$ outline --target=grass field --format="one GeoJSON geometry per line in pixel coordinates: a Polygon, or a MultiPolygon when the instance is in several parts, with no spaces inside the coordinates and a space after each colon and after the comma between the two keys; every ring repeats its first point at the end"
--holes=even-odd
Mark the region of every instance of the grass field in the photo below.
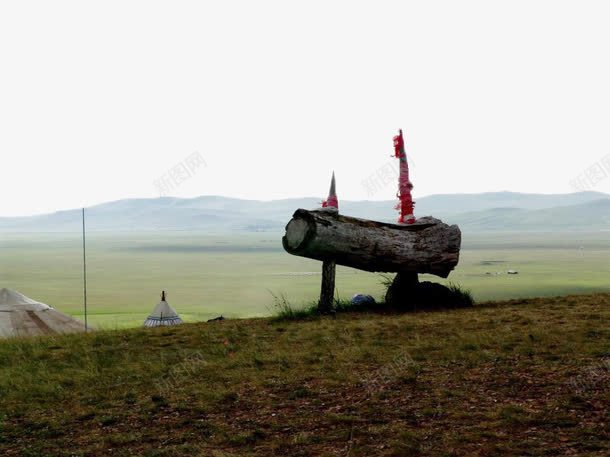
{"type": "Polygon", "coordinates": [[[610,294],[484,303],[470,309],[398,315],[355,313],[297,322],[279,322],[266,319],[234,320],[152,329],[134,329],[28,339],[0,341],[0,455],[8,457],[144,456],[148,457],[313,456],[373,457],[442,456],[446,457],[535,456],[607,456],[610,445],[610,327],[610,294]]]}
{"type": "MultiPolygon", "coordinates": [[[[296,257],[283,252],[280,233],[243,234],[228,236],[217,236],[186,232],[134,233],[93,233],[88,236],[88,292],[90,321],[100,328],[139,326],[157,301],[162,288],[168,291],[168,300],[187,321],[204,320],[222,314],[229,317],[267,316],[273,312],[273,295],[285,294],[289,301],[297,305],[315,300],[319,293],[321,263],[296,257]]],[[[464,234],[460,264],[447,280],[471,289],[476,300],[486,300],[610,291],[610,231],[593,234],[520,234],[512,233],[488,235],[464,234]],[[505,275],[508,269],[519,270],[519,275],[505,275]]],[[[9,287],[52,305],[65,312],[82,318],[82,254],[80,237],[75,234],[1,234],[0,239],[0,287],[9,287]]],[[[381,299],[383,291],[379,275],[341,267],[337,271],[337,289],[340,297],[348,298],[357,293],[367,293],[381,299]]],[[[438,277],[421,278],[441,282],[438,277]]]]}

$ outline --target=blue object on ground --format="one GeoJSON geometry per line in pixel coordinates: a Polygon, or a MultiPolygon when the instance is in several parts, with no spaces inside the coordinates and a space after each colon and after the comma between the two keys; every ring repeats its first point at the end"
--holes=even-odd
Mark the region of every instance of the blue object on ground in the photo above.
{"type": "Polygon", "coordinates": [[[352,297],[351,302],[352,305],[360,306],[373,305],[376,303],[374,298],[373,297],[369,295],[357,294],[352,297]]]}

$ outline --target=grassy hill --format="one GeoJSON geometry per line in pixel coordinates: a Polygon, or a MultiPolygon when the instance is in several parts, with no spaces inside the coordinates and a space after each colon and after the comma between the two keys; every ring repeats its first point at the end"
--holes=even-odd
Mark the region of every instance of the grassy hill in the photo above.
{"type": "Polygon", "coordinates": [[[289,322],[264,319],[238,320],[155,329],[141,329],[0,342],[0,455],[7,456],[407,456],[511,456],[608,455],[610,400],[610,294],[598,294],[480,304],[472,309],[399,315],[343,314],[334,319],[289,322]]]}
{"type": "MultiPolygon", "coordinates": [[[[281,231],[296,208],[318,208],[322,198],[308,198],[265,201],[245,200],[215,196],[202,196],[188,199],[168,197],[149,199],[126,199],[94,206],[87,209],[87,226],[90,231],[129,230],[133,231],[168,230],[183,230],[215,232],[240,231],[281,231]]],[[[433,215],[451,223],[459,223],[464,229],[477,230],[610,230],[610,220],[608,216],[609,195],[596,192],[548,195],[507,192],[495,193],[436,195],[416,199],[416,214],[421,215],[433,215]]],[[[26,217],[0,218],[0,232],[75,232],[81,229],[81,211],[75,209],[48,214],[26,217]]],[[[341,213],[375,220],[396,221],[395,201],[356,201],[340,200],[341,213]]]]}

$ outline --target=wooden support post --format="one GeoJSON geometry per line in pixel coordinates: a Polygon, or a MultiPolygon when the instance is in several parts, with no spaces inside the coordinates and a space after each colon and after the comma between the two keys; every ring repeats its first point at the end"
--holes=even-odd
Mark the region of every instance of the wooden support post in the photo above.
{"type": "Polygon", "coordinates": [[[329,260],[324,260],[322,267],[322,276],[320,298],[318,304],[318,311],[322,314],[327,314],[332,312],[333,304],[334,300],[335,278],[336,262],[329,260]]]}
{"type": "Polygon", "coordinates": [[[419,283],[418,274],[411,272],[398,272],[391,285],[388,287],[385,298],[386,304],[395,306],[412,301],[416,294],[416,290],[419,283]]]}

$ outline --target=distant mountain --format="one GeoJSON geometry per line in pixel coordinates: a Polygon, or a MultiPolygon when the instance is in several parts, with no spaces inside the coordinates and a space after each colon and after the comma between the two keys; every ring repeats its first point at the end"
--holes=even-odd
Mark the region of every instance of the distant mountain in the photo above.
{"type": "Polygon", "coordinates": [[[516,208],[533,210],[540,209],[547,209],[555,207],[577,205],[591,202],[597,200],[610,198],[610,195],[599,192],[588,191],[568,194],[534,194],[510,192],[498,192],[467,194],[439,194],[420,198],[417,203],[417,208],[425,213],[431,213],[454,214],[498,208],[516,208]]]}
{"type": "MultiPolygon", "coordinates": [[[[127,199],[97,205],[87,209],[87,226],[89,231],[106,230],[194,230],[214,232],[239,231],[281,231],[297,208],[319,208],[320,198],[307,198],[266,201],[246,200],[215,196],[202,196],[188,199],[165,197],[150,199],[127,199]]],[[[437,195],[419,198],[416,203],[416,215],[433,215],[451,223],[457,223],[465,230],[477,231],[506,230],[610,230],[610,195],[594,192],[551,195],[500,192],[496,193],[437,195]]],[[[0,232],[70,232],[80,230],[80,210],[68,210],[36,216],[0,218],[0,232]]],[[[396,221],[395,201],[340,201],[340,209],[343,214],[377,220],[396,221]]]]}
{"type": "Polygon", "coordinates": [[[449,223],[458,224],[463,230],[476,231],[541,231],[545,230],[554,231],[573,231],[599,230],[610,231],[610,197],[576,205],[530,210],[518,208],[497,208],[465,213],[448,215],[444,220],[449,223]]]}

